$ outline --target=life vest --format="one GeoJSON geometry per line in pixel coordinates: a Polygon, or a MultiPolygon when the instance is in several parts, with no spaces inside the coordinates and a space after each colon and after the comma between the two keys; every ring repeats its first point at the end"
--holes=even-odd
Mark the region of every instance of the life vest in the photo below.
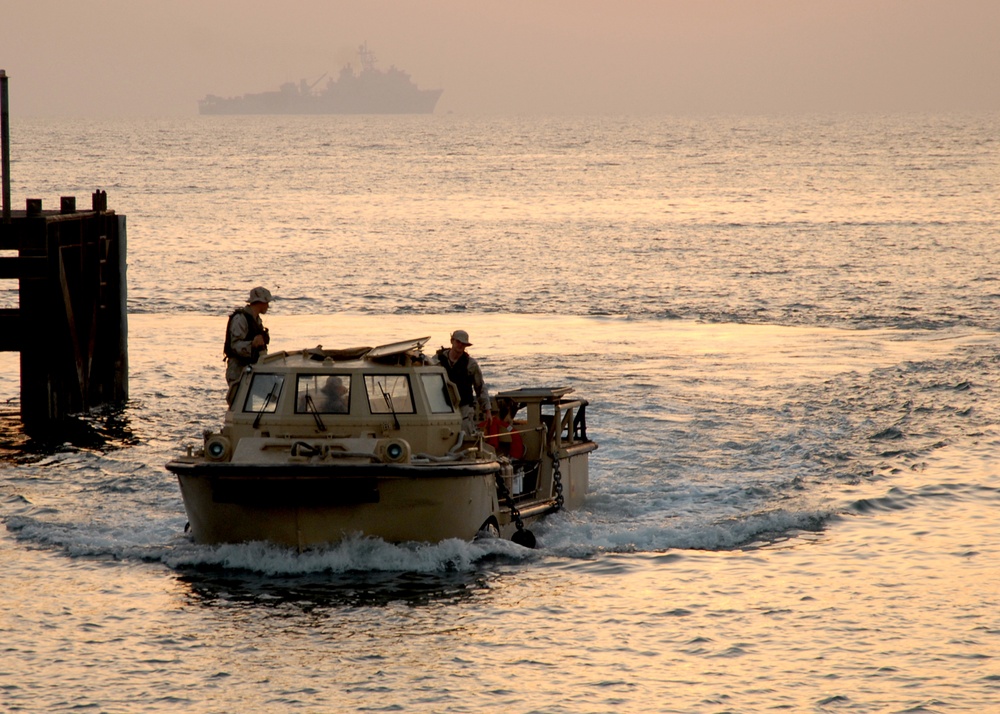
{"type": "Polygon", "coordinates": [[[522,437],[517,429],[515,424],[505,425],[511,439],[509,456],[513,459],[519,459],[524,457],[526,452],[522,437]]]}
{"type": "Polygon", "coordinates": [[[459,359],[453,364],[448,359],[448,348],[442,347],[436,354],[438,360],[448,375],[449,380],[455,384],[458,390],[460,399],[460,406],[472,406],[475,402],[473,380],[468,368],[469,358],[468,353],[463,353],[459,359]]]}
{"type": "Polygon", "coordinates": [[[479,425],[485,435],[485,441],[499,453],[506,455],[513,459],[521,459],[525,454],[525,449],[521,435],[514,424],[508,424],[495,415],[488,420],[483,422],[479,425]]]}
{"type": "Polygon", "coordinates": [[[506,431],[504,423],[498,417],[494,416],[489,419],[480,423],[479,427],[485,435],[485,441],[496,450],[500,450],[500,434],[506,431]]]}
{"type": "Polygon", "coordinates": [[[252,342],[257,335],[263,335],[265,346],[269,343],[269,332],[261,323],[253,311],[246,307],[240,307],[231,313],[227,322],[224,344],[224,354],[226,359],[230,359],[251,364],[256,363],[259,357],[261,350],[257,348],[252,348],[251,355],[249,362],[243,357],[237,354],[232,347],[230,340],[232,321],[237,314],[243,313],[246,318],[247,326],[247,334],[245,339],[252,342]]]}

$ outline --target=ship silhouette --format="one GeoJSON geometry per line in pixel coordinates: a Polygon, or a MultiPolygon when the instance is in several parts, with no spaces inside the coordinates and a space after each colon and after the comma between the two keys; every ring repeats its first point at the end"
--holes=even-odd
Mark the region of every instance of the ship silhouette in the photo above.
{"type": "Polygon", "coordinates": [[[330,78],[322,89],[315,89],[326,75],[310,83],[303,79],[297,84],[290,82],[284,84],[276,91],[246,94],[236,97],[223,97],[208,95],[199,101],[199,113],[205,115],[292,114],[432,114],[443,89],[421,90],[412,80],[409,74],[394,67],[384,70],[377,69],[375,56],[365,43],[359,47],[360,71],[356,72],[350,63],[342,68],[337,79],[330,78]]]}

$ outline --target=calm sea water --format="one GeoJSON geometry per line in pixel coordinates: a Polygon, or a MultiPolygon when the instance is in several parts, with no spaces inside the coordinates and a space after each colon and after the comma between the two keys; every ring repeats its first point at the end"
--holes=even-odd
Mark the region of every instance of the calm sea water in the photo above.
{"type": "MultiPolygon", "coordinates": [[[[1000,242],[1000,116],[736,118],[199,117],[169,120],[12,119],[12,195],[57,207],[59,196],[74,195],[83,207],[97,187],[128,221],[130,402],[122,412],[90,419],[108,441],[27,451],[1,467],[0,709],[10,711],[766,712],[990,712],[1000,700],[1000,403],[1000,268],[993,257],[1000,242]],[[259,545],[204,547],[189,542],[178,487],[162,464],[221,422],[225,386],[219,348],[226,315],[258,283],[280,297],[266,317],[276,349],[370,345],[427,335],[442,345],[453,328],[468,329],[491,388],[566,383],[590,400],[589,432],[601,444],[591,461],[591,492],[584,510],[553,516],[535,529],[541,548],[530,552],[507,542],[391,545],[362,539],[302,555],[259,545]]],[[[17,355],[0,355],[0,396],[17,408],[17,355]]],[[[0,308],[17,305],[16,284],[0,285],[0,308]]]]}

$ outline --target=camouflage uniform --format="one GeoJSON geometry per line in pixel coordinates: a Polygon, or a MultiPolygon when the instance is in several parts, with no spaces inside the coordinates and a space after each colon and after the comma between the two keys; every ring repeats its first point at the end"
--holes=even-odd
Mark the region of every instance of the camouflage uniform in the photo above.
{"type": "Polygon", "coordinates": [[[233,312],[229,320],[224,351],[227,361],[226,377],[228,386],[227,403],[231,406],[244,371],[246,367],[257,362],[260,357],[266,354],[269,335],[259,315],[254,313],[250,305],[256,302],[270,302],[272,298],[270,292],[263,288],[259,287],[251,290],[248,305],[233,312]],[[254,349],[252,342],[258,334],[264,337],[264,347],[254,349]]]}
{"type": "Polygon", "coordinates": [[[443,347],[435,353],[434,360],[446,369],[451,380],[458,387],[460,398],[460,409],[462,416],[463,431],[471,436],[477,432],[475,404],[477,400],[483,412],[489,411],[491,407],[490,395],[484,381],[481,369],[476,359],[464,352],[457,362],[451,362],[449,355],[449,348],[443,347]]]}

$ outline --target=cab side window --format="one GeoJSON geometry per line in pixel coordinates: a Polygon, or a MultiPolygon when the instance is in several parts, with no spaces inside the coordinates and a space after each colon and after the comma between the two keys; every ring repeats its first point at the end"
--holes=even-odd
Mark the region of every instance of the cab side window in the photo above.
{"type": "Polygon", "coordinates": [[[438,373],[421,374],[422,381],[430,406],[431,412],[435,414],[450,413],[454,413],[455,409],[443,375],[438,373]]]}

